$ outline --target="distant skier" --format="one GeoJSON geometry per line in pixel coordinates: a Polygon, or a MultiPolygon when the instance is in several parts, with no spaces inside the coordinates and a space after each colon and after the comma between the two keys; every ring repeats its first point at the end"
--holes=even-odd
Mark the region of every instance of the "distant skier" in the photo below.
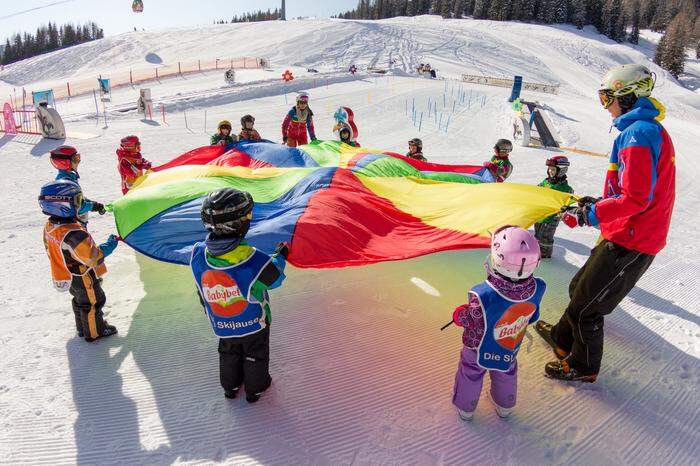
{"type": "Polygon", "coordinates": [[[78,184],[67,179],[61,179],[46,184],[41,188],[39,202],[42,212],[49,217],[44,229],[43,236],[46,252],[49,258],[54,286],[59,292],[69,291],[73,298],[72,303],[77,334],[89,342],[118,333],[117,329],[104,320],[102,311],[106,298],[101,286],[101,277],[107,272],[103,260],[112,253],[117,245],[117,238],[111,234],[107,241],[97,247],[84,225],[78,218],[83,202],[82,190],[78,184]]]}
{"type": "Polygon", "coordinates": [[[118,168],[122,182],[122,191],[124,195],[129,191],[138,178],[151,169],[151,162],[143,158],[141,151],[141,145],[138,137],[131,135],[121,139],[120,147],[116,151],[118,162],[118,168]]]}
{"type": "Polygon", "coordinates": [[[312,141],[316,140],[313,118],[313,113],[309,107],[309,97],[307,93],[302,93],[297,96],[296,104],[287,114],[282,124],[282,130],[283,142],[290,147],[296,147],[308,143],[307,132],[312,141]]]}
{"type": "Polygon", "coordinates": [[[469,290],[469,302],[456,308],[453,314],[453,323],[464,328],[462,340],[464,345],[455,380],[453,401],[462,420],[471,420],[478,403],[482,389],[484,375],[488,371],[491,379],[490,394],[497,413],[502,418],[509,416],[516,403],[517,391],[517,354],[528,325],[538,320],[540,303],[547,287],[543,280],[532,276],[540,260],[539,244],[531,233],[519,227],[503,226],[492,235],[490,261],[487,265],[487,279],[469,290]]]}
{"type": "Polygon", "coordinates": [[[420,161],[427,162],[427,160],[424,156],[422,151],[423,149],[423,144],[421,139],[417,138],[414,138],[408,141],[408,151],[406,154],[407,157],[420,161]]]}
{"type": "Polygon", "coordinates": [[[236,142],[237,140],[235,136],[231,134],[232,130],[232,126],[229,120],[223,120],[219,122],[217,128],[217,132],[215,135],[211,136],[210,145],[220,145],[227,146],[236,142]]]}
{"type": "Polygon", "coordinates": [[[254,128],[255,118],[251,115],[247,114],[241,118],[241,130],[237,138],[241,141],[247,140],[252,141],[260,141],[261,137],[257,130],[254,128]]]}
{"type": "Polygon", "coordinates": [[[201,210],[202,222],[209,233],[205,241],[195,244],[190,263],[198,289],[200,300],[219,339],[218,351],[219,355],[220,381],[226,398],[235,398],[241,386],[245,386],[246,400],[251,403],[256,402],[271,383],[269,371],[269,345],[271,317],[268,290],[279,287],[285,278],[284,269],[289,251],[286,243],[280,243],[271,256],[247,244],[244,239],[250,226],[254,203],[250,194],[233,188],[225,188],[211,193],[204,199],[201,210]]]}
{"type": "Polygon", "coordinates": [[[557,360],[546,364],[545,372],[548,377],[566,381],[595,382],[600,370],[603,353],[604,331],[604,317],[613,311],[634,286],[651,264],[655,257],[665,246],[675,199],[675,152],[671,138],[660,122],[665,112],[664,106],[650,96],[654,86],[654,76],[644,65],[631,64],[613,67],[603,78],[599,91],[600,102],[613,118],[613,123],[620,132],[613,144],[602,198],[582,197],[573,211],[569,212],[580,225],[599,227],[602,238],[593,249],[589,258],[572,280],[569,287],[570,301],[558,323],[553,326],[542,320],[535,329],[553,348],[557,360]]]}
{"type": "MultiPolygon", "coordinates": [[[[570,164],[568,158],[564,156],[556,156],[546,160],[547,172],[547,176],[538,186],[548,188],[567,193],[574,193],[567,180],[567,172],[570,164]]],[[[554,242],[554,236],[561,218],[557,215],[553,215],[540,222],[535,224],[535,236],[539,242],[542,258],[550,258],[552,254],[554,242]]]]}
{"type": "Polygon", "coordinates": [[[509,159],[509,156],[513,149],[512,141],[505,139],[499,139],[494,146],[494,154],[490,160],[483,165],[487,167],[497,182],[503,182],[512,174],[513,166],[509,159]]]}
{"type": "MultiPolygon", "coordinates": [[[[52,164],[58,171],[55,180],[69,180],[79,184],[80,177],[78,173],[78,167],[82,158],[75,147],[69,146],[61,146],[50,151],[50,159],[52,164]]],[[[78,218],[82,223],[87,224],[89,212],[96,212],[103,216],[106,212],[104,205],[98,202],[84,198],[78,214],[78,218]]]]}

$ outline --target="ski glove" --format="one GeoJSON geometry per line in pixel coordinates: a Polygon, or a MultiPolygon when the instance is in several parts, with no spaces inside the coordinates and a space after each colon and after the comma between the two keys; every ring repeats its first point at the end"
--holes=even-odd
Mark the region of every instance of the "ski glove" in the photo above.
{"type": "Polygon", "coordinates": [[[283,143],[287,143],[288,139],[288,138],[287,136],[283,136],[283,143]]]}
{"type": "Polygon", "coordinates": [[[109,256],[116,248],[118,244],[117,236],[111,234],[108,238],[106,242],[102,243],[99,247],[105,257],[109,256]]]}
{"type": "Polygon", "coordinates": [[[104,205],[98,202],[93,201],[92,204],[92,211],[94,212],[98,212],[100,215],[104,215],[106,212],[104,205]]]}
{"type": "Polygon", "coordinates": [[[455,325],[461,327],[463,326],[460,320],[459,321],[460,315],[461,313],[467,309],[468,309],[468,304],[464,304],[459,306],[453,311],[452,319],[455,325]]]}
{"type": "Polygon", "coordinates": [[[282,256],[285,260],[288,258],[289,254],[289,248],[288,243],[284,242],[279,242],[276,249],[274,252],[274,254],[282,256]]]}

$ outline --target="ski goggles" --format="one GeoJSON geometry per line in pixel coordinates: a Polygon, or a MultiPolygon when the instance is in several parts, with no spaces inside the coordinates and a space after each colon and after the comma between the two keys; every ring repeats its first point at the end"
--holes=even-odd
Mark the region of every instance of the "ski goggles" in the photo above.
{"type": "Polygon", "coordinates": [[[608,109],[614,102],[616,98],[612,90],[604,89],[598,91],[599,100],[604,109],[608,109]]]}

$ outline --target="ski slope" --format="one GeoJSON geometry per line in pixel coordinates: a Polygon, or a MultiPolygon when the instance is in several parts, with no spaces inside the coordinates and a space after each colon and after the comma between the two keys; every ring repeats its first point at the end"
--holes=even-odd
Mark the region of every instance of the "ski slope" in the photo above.
{"type": "MultiPolygon", "coordinates": [[[[41,238],[45,217],[38,211],[36,197],[40,186],[54,175],[46,153],[60,143],[23,136],[0,136],[0,171],[4,176],[0,226],[0,464],[421,464],[694,464],[700,454],[700,376],[699,239],[696,229],[700,170],[694,156],[700,134],[700,98],[657,68],[659,99],[669,108],[665,125],[676,145],[677,201],[668,245],[636,287],[606,321],[606,351],[598,383],[565,385],[543,377],[543,365],[553,357],[532,330],[520,353],[519,400],[512,419],[499,420],[484,393],[472,423],[461,422],[451,404],[451,390],[462,341],[458,328],[439,331],[471,286],[483,279],[486,251],[451,251],[400,262],[333,270],[289,269],[284,287],[274,291],[271,348],[273,386],[258,404],[225,400],[219,385],[216,340],[199,305],[189,269],[147,259],[122,244],[108,260],[106,318],[120,329],[118,336],[89,345],[75,337],[68,295],[53,291],[41,238]]],[[[470,105],[452,105],[444,82],[411,77],[406,73],[421,62],[429,62],[448,78],[464,73],[524,76],[526,80],[562,83],[559,96],[524,92],[525,97],[543,102],[566,145],[606,153],[616,133],[594,95],[600,73],[613,64],[647,60],[646,50],[613,43],[589,29],[419,17],[367,22],[324,20],[226,25],[125,34],[20,62],[0,73],[0,96],[17,86],[42,86],[50,79],[89,78],[98,71],[141,66],[147,52],[171,61],[192,59],[206,51],[271,57],[274,71],[252,70],[237,72],[238,84],[226,87],[221,72],[166,79],[151,85],[156,103],[165,103],[168,117],[145,121],[133,109],[139,89],[115,89],[107,120],[94,118],[92,95],[57,103],[69,131],[95,137],[67,140],[82,152],[81,183],[88,198],[108,202],[121,195],[114,151],[123,135],[138,134],[145,157],[158,164],[206,143],[218,120],[253,114],[262,137],[279,141],[281,121],[299,89],[309,90],[319,138],[331,138],[332,114],[340,104],[354,109],[363,146],[405,152],[406,140],[419,135],[431,162],[482,163],[496,138],[507,136],[505,101],[511,90],[464,84],[470,105]],[[452,118],[446,135],[427,117],[419,133],[406,113],[407,104],[426,112],[428,97],[452,118]],[[394,74],[380,78],[343,73],[350,64],[387,67],[394,60],[394,74]],[[278,78],[290,66],[298,78],[287,87],[278,78]],[[323,73],[306,74],[307,66],[323,73]]],[[[597,240],[596,230],[559,228],[553,257],[537,271],[549,283],[541,318],[557,320],[567,303],[567,286],[597,240]]],[[[567,152],[571,160],[570,183],[579,194],[597,195],[601,191],[607,159],[567,152]]],[[[552,152],[528,148],[515,148],[513,181],[535,184],[545,176],[544,161],[552,152]]],[[[90,229],[99,242],[115,229],[110,215],[91,219],[90,229]]]]}

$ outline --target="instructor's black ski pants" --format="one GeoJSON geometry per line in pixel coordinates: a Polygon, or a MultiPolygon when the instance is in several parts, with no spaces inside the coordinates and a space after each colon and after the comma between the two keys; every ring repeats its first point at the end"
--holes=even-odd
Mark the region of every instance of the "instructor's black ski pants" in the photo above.
{"type": "Polygon", "coordinates": [[[569,361],[572,367],[582,374],[595,374],[599,373],[603,352],[604,328],[604,316],[612,312],[615,308],[632,289],[651,264],[655,256],[627,249],[604,239],[592,251],[588,260],[572,279],[569,288],[570,302],[559,322],[552,328],[552,336],[556,344],[563,350],[572,352],[569,361]]]}

